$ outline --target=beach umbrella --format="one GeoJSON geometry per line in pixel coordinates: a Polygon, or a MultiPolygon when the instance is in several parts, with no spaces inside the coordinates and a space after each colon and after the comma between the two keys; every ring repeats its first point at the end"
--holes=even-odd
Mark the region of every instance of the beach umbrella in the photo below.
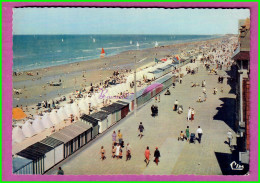
{"type": "Polygon", "coordinates": [[[31,122],[34,122],[31,120],[27,120],[22,126],[22,131],[25,137],[31,137],[36,134],[36,133],[31,124],[31,122]]]}
{"type": "Polygon", "coordinates": [[[12,111],[12,119],[18,120],[22,120],[23,119],[27,116],[23,111],[21,108],[13,108],[12,111]]]}
{"type": "Polygon", "coordinates": [[[61,107],[57,112],[57,114],[62,121],[67,118],[68,118],[68,116],[66,112],[65,111],[64,107],[61,107]]]}
{"type": "Polygon", "coordinates": [[[50,114],[47,113],[46,112],[42,118],[42,123],[45,129],[48,129],[52,127],[53,126],[55,125],[51,122],[50,118],[50,114]]]}
{"type": "Polygon", "coordinates": [[[50,119],[52,123],[56,125],[57,124],[58,124],[62,121],[59,117],[57,113],[57,111],[53,110],[50,114],[50,119]]]}
{"type": "Polygon", "coordinates": [[[12,133],[12,137],[13,141],[17,143],[22,142],[25,138],[25,137],[21,128],[17,126],[18,127],[13,128],[12,133]]]}
{"type": "Polygon", "coordinates": [[[36,116],[35,120],[32,122],[32,126],[35,132],[38,133],[42,132],[45,128],[44,127],[39,116],[36,116]]]}

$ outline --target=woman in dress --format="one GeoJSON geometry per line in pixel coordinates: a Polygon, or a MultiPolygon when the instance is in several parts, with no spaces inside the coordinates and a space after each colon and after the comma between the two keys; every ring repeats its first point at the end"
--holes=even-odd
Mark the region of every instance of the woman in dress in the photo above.
{"type": "Polygon", "coordinates": [[[114,146],[116,142],[116,139],[117,135],[115,131],[113,131],[112,136],[112,145],[114,146]]]}
{"type": "Polygon", "coordinates": [[[195,111],[192,107],[191,114],[191,121],[195,120],[194,119],[195,111]]]}
{"type": "Polygon", "coordinates": [[[116,148],[115,155],[117,158],[118,160],[119,158],[119,157],[121,146],[120,147],[119,143],[117,143],[116,148]]]}
{"type": "Polygon", "coordinates": [[[188,125],[185,132],[186,132],[186,138],[188,142],[190,137],[189,127],[188,125]]]}
{"type": "Polygon", "coordinates": [[[149,159],[150,153],[149,146],[147,146],[147,147],[144,154],[145,156],[145,160],[144,160],[146,163],[146,165],[147,167],[150,161],[149,159]]]}
{"type": "Polygon", "coordinates": [[[191,108],[189,106],[188,112],[187,121],[191,120],[191,108]]]}

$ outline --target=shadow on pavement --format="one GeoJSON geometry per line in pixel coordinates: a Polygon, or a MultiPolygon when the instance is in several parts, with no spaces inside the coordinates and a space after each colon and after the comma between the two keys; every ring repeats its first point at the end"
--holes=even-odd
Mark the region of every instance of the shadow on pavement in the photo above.
{"type": "Polygon", "coordinates": [[[219,165],[223,175],[243,175],[247,174],[249,169],[248,165],[244,165],[244,170],[232,170],[230,165],[234,160],[237,164],[238,163],[238,153],[237,151],[233,151],[232,154],[217,152],[215,152],[215,155],[217,159],[219,165]],[[237,158],[235,158],[236,156],[237,158]]]}
{"type": "Polygon", "coordinates": [[[230,88],[229,94],[236,94],[236,83],[234,75],[233,77],[234,73],[233,75],[232,71],[224,71],[226,72],[228,76],[231,76],[227,78],[227,84],[230,85],[231,89],[230,88]]]}
{"type": "Polygon", "coordinates": [[[220,100],[224,103],[220,105],[222,106],[220,107],[215,108],[219,111],[217,113],[214,117],[213,115],[213,120],[217,120],[224,121],[229,127],[230,128],[234,131],[236,131],[235,126],[235,98],[220,98],[220,100]]]}

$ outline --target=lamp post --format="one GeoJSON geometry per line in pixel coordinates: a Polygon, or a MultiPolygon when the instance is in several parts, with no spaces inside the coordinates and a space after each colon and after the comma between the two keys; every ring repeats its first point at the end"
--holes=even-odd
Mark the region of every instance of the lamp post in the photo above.
{"type": "Polygon", "coordinates": [[[137,103],[136,96],[137,98],[136,93],[136,56],[134,56],[135,61],[134,68],[134,114],[136,118],[137,108],[137,103]]]}
{"type": "Polygon", "coordinates": [[[179,84],[180,82],[180,57],[179,59],[179,84]]]}

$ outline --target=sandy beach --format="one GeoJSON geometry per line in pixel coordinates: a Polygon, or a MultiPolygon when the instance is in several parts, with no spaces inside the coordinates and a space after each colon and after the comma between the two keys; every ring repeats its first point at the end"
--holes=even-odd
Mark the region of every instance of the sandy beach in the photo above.
{"type": "Polygon", "coordinates": [[[133,69],[136,55],[137,67],[138,69],[154,62],[154,58],[160,59],[165,57],[166,55],[179,54],[188,50],[195,48],[199,45],[218,40],[219,39],[213,39],[213,40],[194,42],[164,46],[142,50],[136,50],[123,52],[117,55],[91,60],[57,66],[23,72],[23,74],[17,76],[13,76],[13,89],[22,89],[22,93],[18,95],[14,93],[13,96],[13,107],[22,105],[23,106],[29,106],[45,100],[50,100],[59,96],[58,94],[63,95],[67,94],[79,89],[90,86],[91,83],[98,83],[105,80],[112,75],[113,71],[119,71],[127,69],[133,69]],[[60,86],[49,86],[46,82],[57,82],[61,79],[62,85],[60,86]],[[33,77],[26,74],[27,72],[33,73],[33,77]]]}

